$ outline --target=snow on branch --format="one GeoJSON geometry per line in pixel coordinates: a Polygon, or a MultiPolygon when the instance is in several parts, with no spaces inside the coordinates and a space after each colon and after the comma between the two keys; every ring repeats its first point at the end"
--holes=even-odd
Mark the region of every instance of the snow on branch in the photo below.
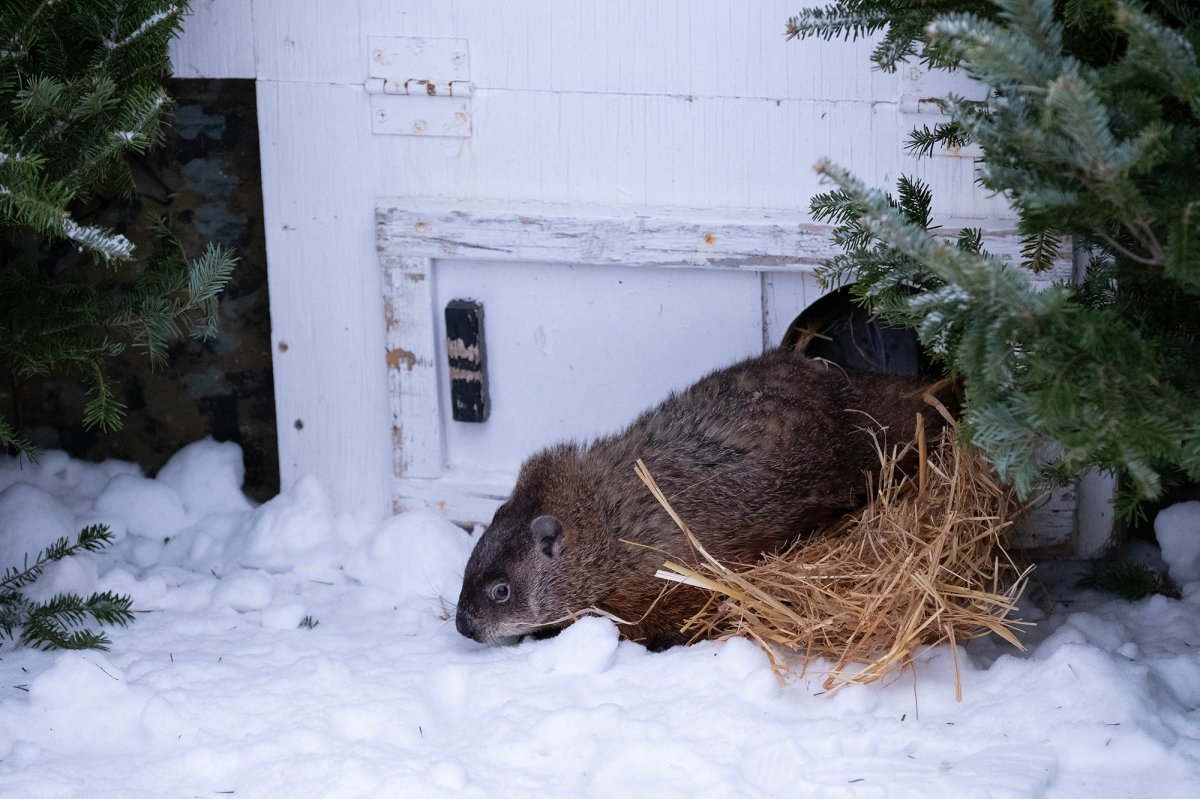
{"type": "Polygon", "coordinates": [[[165,21],[182,16],[184,9],[182,5],[175,5],[166,10],[154,14],[148,18],[135,30],[123,38],[106,40],[104,44],[108,49],[113,50],[123,48],[139,38],[152,29],[165,21]]]}
{"type": "Polygon", "coordinates": [[[131,257],[134,247],[132,243],[123,235],[110,233],[99,227],[80,225],[70,219],[64,219],[62,225],[63,234],[68,238],[86,248],[99,254],[107,260],[124,260],[131,257]]]}

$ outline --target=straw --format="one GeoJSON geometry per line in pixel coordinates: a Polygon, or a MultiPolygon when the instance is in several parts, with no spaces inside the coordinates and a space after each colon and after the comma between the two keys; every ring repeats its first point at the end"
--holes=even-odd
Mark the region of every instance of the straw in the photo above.
{"type": "Polygon", "coordinates": [[[665,562],[657,577],[700,587],[714,596],[681,630],[698,638],[748,636],[764,647],[780,677],[796,665],[805,670],[816,658],[831,661],[824,686],[830,691],[847,684],[867,684],[911,665],[919,647],[950,643],[954,653],[956,696],[962,698],[956,647],[961,642],[993,633],[1023,650],[1015,634],[1024,623],[1011,618],[1031,569],[1019,569],[1002,546],[1002,537],[1021,509],[1010,490],[1003,486],[976,452],[956,442],[952,425],[933,442],[927,442],[918,418],[918,440],[908,447],[888,451],[879,443],[881,470],[867,480],[872,494],[865,508],[833,527],[751,565],[720,563],[711,557],[671,507],[641,460],[637,473],[671,515],[697,554],[696,563],[665,562]],[[916,448],[915,476],[906,475],[899,465],[911,456],[916,448]]]}

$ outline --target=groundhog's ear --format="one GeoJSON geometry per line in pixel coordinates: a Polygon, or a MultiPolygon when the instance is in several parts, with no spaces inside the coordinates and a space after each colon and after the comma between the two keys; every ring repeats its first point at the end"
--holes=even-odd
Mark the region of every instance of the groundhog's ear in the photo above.
{"type": "Polygon", "coordinates": [[[562,539],[562,524],[556,517],[549,515],[541,515],[532,521],[530,527],[537,545],[544,555],[551,558],[558,557],[561,553],[563,544],[562,539]]]}

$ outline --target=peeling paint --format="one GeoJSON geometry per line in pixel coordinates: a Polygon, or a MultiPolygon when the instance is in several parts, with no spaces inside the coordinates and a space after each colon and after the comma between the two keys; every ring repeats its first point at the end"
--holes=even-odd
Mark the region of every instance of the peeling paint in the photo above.
{"type": "Polygon", "coordinates": [[[399,369],[403,362],[406,370],[411,371],[419,362],[418,357],[413,353],[407,350],[400,348],[392,348],[387,350],[386,356],[387,364],[390,369],[399,369]]]}

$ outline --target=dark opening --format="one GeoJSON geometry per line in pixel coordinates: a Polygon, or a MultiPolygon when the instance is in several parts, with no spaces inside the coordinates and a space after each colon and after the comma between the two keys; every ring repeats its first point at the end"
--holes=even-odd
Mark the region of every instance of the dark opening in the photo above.
{"type": "Polygon", "coordinates": [[[809,356],[828,360],[846,368],[890,374],[931,377],[936,375],[936,371],[923,351],[915,332],[910,328],[886,323],[855,303],[848,287],[843,287],[826,295],[810,306],[793,321],[786,332],[782,344],[786,348],[799,350],[809,356]]]}

